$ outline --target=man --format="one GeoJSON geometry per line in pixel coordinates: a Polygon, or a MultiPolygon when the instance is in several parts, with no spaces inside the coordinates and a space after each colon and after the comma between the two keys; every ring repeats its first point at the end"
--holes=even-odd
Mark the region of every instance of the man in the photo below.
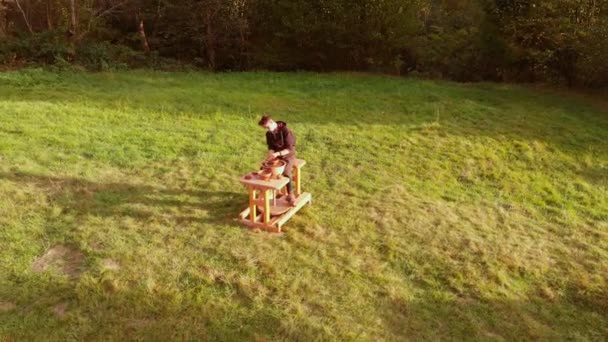
{"type": "Polygon", "coordinates": [[[282,121],[274,121],[269,115],[264,115],[261,119],[258,124],[267,130],[266,135],[266,141],[268,148],[268,153],[267,160],[279,159],[286,161],[286,166],[284,170],[283,175],[289,178],[289,182],[287,186],[288,195],[287,198],[288,203],[293,206],[295,203],[295,197],[293,190],[292,173],[296,157],[295,148],[296,139],[292,131],[288,128],[286,123],[282,121]]]}

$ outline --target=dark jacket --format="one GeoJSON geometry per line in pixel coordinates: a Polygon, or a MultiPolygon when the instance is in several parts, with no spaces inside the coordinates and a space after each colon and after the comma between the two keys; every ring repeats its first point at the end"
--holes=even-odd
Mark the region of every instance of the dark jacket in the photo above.
{"type": "Polygon", "coordinates": [[[288,128],[286,123],[282,121],[277,121],[278,128],[274,132],[266,131],[266,140],[268,147],[268,149],[276,152],[281,151],[285,149],[289,149],[290,153],[283,158],[289,158],[295,156],[295,148],[296,140],[295,136],[292,131],[288,128]]]}

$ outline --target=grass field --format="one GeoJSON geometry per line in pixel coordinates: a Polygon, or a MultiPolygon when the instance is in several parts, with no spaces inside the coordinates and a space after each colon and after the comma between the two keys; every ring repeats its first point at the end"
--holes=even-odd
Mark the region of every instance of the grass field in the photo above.
{"type": "Polygon", "coordinates": [[[594,99],[526,87],[486,84],[471,85],[355,74],[199,73],[126,72],[93,74],[32,70],[0,73],[0,340],[269,340],[557,340],[606,340],[608,334],[608,106],[594,99]],[[283,236],[246,230],[233,221],[246,204],[247,196],[237,177],[256,168],[265,154],[264,131],[255,124],[264,111],[288,122],[298,137],[298,155],[309,163],[304,167],[304,189],[312,193],[314,202],[289,221],[283,236]]]}

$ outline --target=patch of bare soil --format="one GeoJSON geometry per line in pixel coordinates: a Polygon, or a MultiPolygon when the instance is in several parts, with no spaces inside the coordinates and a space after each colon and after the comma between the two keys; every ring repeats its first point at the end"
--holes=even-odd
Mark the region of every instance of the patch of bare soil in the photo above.
{"type": "Polygon", "coordinates": [[[10,302],[0,301],[0,313],[5,312],[11,311],[16,308],[16,305],[14,303],[10,302]]]}
{"type": "Polygon", "coordinates": [[[59,245],[51,248],[42,256],[35,260],[32,265],[32,270],[35,272],[42,272],[52,268],[56,269],[72,278],[76,278],[83,272],[84,255],[78,250],[62,245],[59,245]]]}
{"type": "Polygon", "coordinates": [[[62,319],[66,316],[68,307],[67,303],[59,303],[53,307],[53,312],[58,318],[62,319]]]}
{"type": "Polygon", "coordinates": [[[102,263],[104,269],[114,271],[116,271],[120,269],[120,265],[115,261],[111,259],[104,259],[102,263]]]}

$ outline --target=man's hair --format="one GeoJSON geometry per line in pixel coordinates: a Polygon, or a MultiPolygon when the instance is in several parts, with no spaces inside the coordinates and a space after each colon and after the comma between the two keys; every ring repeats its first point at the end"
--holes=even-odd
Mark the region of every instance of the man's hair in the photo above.
{"type": "Polygon", "coordinates": [[[272,119],[269,115],[265,115],[264,114],[258,123],[258,125],[263,126],[264,126],[272,119]]]}

